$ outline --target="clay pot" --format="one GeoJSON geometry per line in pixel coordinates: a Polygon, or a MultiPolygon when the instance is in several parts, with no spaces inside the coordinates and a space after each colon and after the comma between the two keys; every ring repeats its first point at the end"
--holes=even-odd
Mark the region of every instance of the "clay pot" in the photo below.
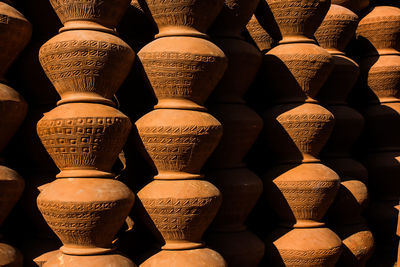
{"type": "Polygon", "coordinates": [[[158,26],[159,32],[155,37],[174,36],[195,36],[204,37],[206,36],[205,32],[211,25],[221,10],[224,4],[224,0],[183,0],[178,2],[174,1],[152,0],[147,0],[146,2],[151,15],[158,26]]]}
{"type": "Polygon", "coordinates": [[[1,48],[0,59],[0,81],[4,81],[4,76],[9,67],[23,49],[28,43],[31,36],[32,30],[31,24],[27,21],[23,15],[13,7],[6,3],[2,1],[0,3],[0,40],[7,40],[2,42],[1,48]]]}
{"type": "MultiPolygon", "coordinates": [[[[0,225],[1,225],[12,209],[17,202],[23,191],[24,187],[24,181],[18,173],[11,169],[7,167],[0,165],[0,225]]],[[[4,258],[0,256],[0,261],[4,258]]],[[[0,251],[0,255],[3,254],[0,251]]],[[[0,246],[1,247],[1,243],[0,246]]]]}
{"type": "Polygon", "coordinates": [[[331,53],[337,53],[344,50],[354,35],[357,27],[358,21],[358,16],[350,10],[344,7],[337,5],[332,4],[329,10],[322,23],[318,29],[315,34],[316,39],[321,47],[328,50],[331,53]]]}
{"type": "Polygon", "coordinates": [[[140,118],[136,123],[140,137],[146,150],[158,171],[158,175],[153,178],[158,179],[190,179],[203,177],[199,173],[205,162],[217,146],[222,134],[222,126],[215,118],[208,114],[203,112],[189,110],[157,109],[140,118]]]}
{"type": "Polygon", "coordinates": [[[224,129],[224,133],[217,147],[206,164],[211,168],[229,168],[242,167],[244,166],[243,159],[246,154],[254,143],[261,130],[263,123],[262,119],[252,110],[246,106],[241,104],[216,104],[211,106],[209,110],[221,123],[224,129]]]}
{"type": "Polygon", "coordinates": [[[345,105],[347,97],[351,90],[354,86],[358,78],[360,72],[358,64],[351,59],[343,55],[336,55],[332,55],[334,68],[328,78],[318,93],[316,97],[317,100],[326,105],[345,105]]]}
{"type": "Polygon", "coordinates": [[[341,179],[341,181],[354,180],[354,179],[364,182],[362,183],[366,183],[367,181],[368,176],[368,172],[365,166],[360,163],[360,162],[350,158],[336,158],[333,157],[329,158],[323,159],[323,163],[327,166],[332,169],[338,174],[341,179]]]}
{"type": "Polygon", "coordinates": [[[371,103],[388,102],[397,101],[400,97],[400,53],[397,55],[392,55],[376,56],[363,58],[360,62],[360,66],[362,75],[363,83],[368,85],[365,91],[367,91],[367,101],[371,103]]]}
{"type": "Polygon", "coordinates": [[[332,204],[329,210],[329,221],[333,221],[337,223],[346,224],[350,224],[363,223],[361,216],[368,203],[368,190],[366,186],[363,182],[356,180],[347,180],[342,182],[336,196],[335,200],[332,204]]]}
{"type": "Polygon", "coordinates": [[[336,106],[327,106],[327,108],[333,115],[335,119],[335,123],[330,137],[323,149],[321,153],[321,158],[338,157],[349,157],[351,153],[353,145],[360,136],[362,130],[364,125],[364,119],[360,113],[353,109],[347,106],[341,105],[336,106]]]}
{"type": "Polygon", "coordinates": [[[357,38],[360,42],[359,47],[364,47],[366,54],[385,54],[398,53],[399,48],[400,28],[400,9],[395,7],[387,6],[378,6],[373,9],[362,19],[360,21],[357,30],[357,38]]]}
{"type": "Polygon", "coordinates": [[[45,263],[42,267],[73,267],[77,266],[94,267],[100,266],[115,267],[136,267],[136,265],[128,258],[118,253],[114,253],[102,255],[92,255],[89,257],[85,257],[65,254],[58,252],[45,263]]]}
{"type": "Polygon", "coordinates": [[[113,105],[111,99],[129,73],[135,56],[131,48],[123,41],[119,38],[111,34],[99,31],[85,30],[73,30],[60,33],[51,39],[42,46],[39,52],[39,57],[42,67],[62,99],[57,104],[72,102],[93,102],[113,105]]]}
{"type": "Polygon", "coordinates": [[[286,227],[319,227],[324,225],[321,220],[332,203],[339,188],[340,178],[333,170],[319,163],[309,163],[298,165],[279,165],[273,168],[265,174],[263,179],[265,194],[271,206],[282,220],[280,224],[286,227]]]}
{"type": "Polygon", "coordinates": [[[134,202],[134,195],[124,184],[116,180],[95,178],[77,179],[69,178],[71,179],[58,179],[43,188],[37,199],[37,204],[47,223],[57,235],[63,243],[63,247],[60,249],[64,254],[83,255],[92,255],[105,253],[112,250],[112,242],[115,235],[124,222],[134,202]]]}
{"type": "MultiPolygon", "coordinates": [[[[203,234],[215,216],[221,204],[221,194],[219,190],[210,183],[202,180],[170,180],[166,181],[160,180],[155,180],[147,185],[139,191],[138,196],[146,212],[141,212],[142,215],[147,214],[149,218],[143,218],[143,221],[159,240],[163,249],[170,250],[185,250],[203,247],[204,245],[201,240],[203,234]]],[[[176,266],[172,262],[174,262],[173,258],[169,258],[168,266],[176,266]]]]}
{"type": "Polygon", "coordinates": [[[0,130],[0,153],[8,143],[12,137],[15,133],[22,122],[27,112],[28,107],[25,101],[22,96],[10,87],[5,84],[0,83],[0,130]]]}
{"type": "Polygon", "coordinates": [[[239,267],[245,266],[248,267],[257,267],[264,255],[265,246],[263,242],[255,235],[248,231],[241,231],[237,232],[218,232],[212,233],[208,235],[207,242],[210,246],[221,254],[227,262],[228,266],[239,267]]]}
{"type": "Polygon", "coordinates": [[[129,118],[119,111],[111,107],[105,105],[92,103],[72,103],[59,106],[47,113],[37,124],[37,132],[43,144],[61,172],[56,177],[115,177],[111,172],[111,168],[127,139],[131,126],[129,118]]]}
{"type": "Polygon", "coordinates": [[[255,205],[262,192],[262,183],[260,178],[251,171],[245,168],[237,168],[233,169],[221,169],[209,172],[207,175],[215,186],[220,190],[223,196],[222,204],[217,215],[210,228],[214,231],[225,232],[229,232],[242,231],[246,229],[244,222],[255,205]]]}
{"type": "Polygon", "coordinates": [[[320,162],[317,158],[318,154],[326,143],[332,131],[334,124],[334,117],[328,110],[316,104],[309,103],[299,104],[281,105],[275,106],[265,112],[263,116],[265,125],[269,125],[263,129],[263,134],[268,146],[273,152],[278,162],[320,162]]]}
{"type": "Polygon", "coordinates": [[[181,109],[204,110],[203,104],[222,77],[227,66],[227,60],[222,50],[208,40],[199,38],[183,36],[184,37],[173,37],[157,39],[144,47],[138,54],[150,83],[158,100],[158,104],[154,108],[168,108],[181,109]]]}
{"type": "Polygon", "coordinates": [[[277,103],[284,103],[303,102],[306,100],[312,100],[316,95],[329,76],[333,68],[333,63],[332,56],[324,49],[314,44],[304,43],[297,43],[295,44],[285,44],[277,46],[264,55],[263,63],[263,77],[271,89],[272,99],[277,103]]]}
{"type": "Polygon", "coordinates": [[[278,24],[282,37],[281,43],[306,42],[313,42],[313,36],[329,9],[330,5],[330,0],[309,0],[305,1],[291,0],[266,0],[267,3],[272,12],[277,24],[278,24]]]}
{"type": "Polygon", "coordinates": [[[266,30],[262,27],[255,16],[256,15],[253,15],[248,23],[247,22],[246,28],[251,37],[256,45],[261,52],[264,52],[268,50],[272,47],[273,40],[266,30]]]}
{"type": "Polygon", "coordinates": [[[222,103],[244,103],[243,98],[244,95],[254,80],[262,61],[261,53],[252,45],[243,40],[231,38],[217,38],[212,41],[222,49],[229,61],[228,66],[222,78],[210,97],[210,101],[222,103]],[[247,70],[244,75],[243,70],[247,70]]]}
{"type": "Polygon", "coordinates": [[[98,0],[74,1],[50,0],[51,5],[56,12],[61,21],[65,25],[65,29],[80,29],[89,27],[93,25],[94,26],[100,28],[100,24],[111,29],[115,28],[130,4],[130,0],[98,0]]]}
{"type": "Polygon", "coordinates": [[[341,251],[341,241],[337,235],[327,228],[304,228],[290,230],[282,228],[284,229],[277,229],[266,242],[267,260],[274,266],[316,266],[333,267],[339,258],[341,251]]]}
{"type": "Polygon", "coordinates": [[[369,0],[331,0],[332,4],[334,4],[342,6],[347,8],[355,12],[359,11],[369,6],[369,0]]]}
{"type": "Polygon", "coordinates": [[[227,267],[227,264],[221,255],[215,251],[207,248],[197,248],[199,249],[181,250],[163,250],[148,259],[139,266],[144,267],[154,267],[163,266],[178,267],[182,266],[203,267],[207,267],[211,266],[216,267],[227,267]]]}
{"type": "Polygon", "coordinates": [[[224,5],[217,18],[209,30],[211,35],[214,37],[228,37],[241,38],[241,33],[247,22],[249,21],[257,6],[259,1],[257,0],[225,0],[224,5]]]}
{"type": "Polygon", "coordinates": [[[23,255],[17,250],[11,246],[7,244],[3,243],[0,242],[0,266],[15,267],[22,267],[23,265],[23,255]]]}
{"type": "Polygon", "coordinates": [[[342,252],[338,261],[337,265],[349,267],[360,266],[365,266],[367,262],[372,255],[374,251],[374,238],[370,230],[366,226],[362,225],[343,225],[345,226],[335,227],[334,230],[342,240],[342,252]]]}

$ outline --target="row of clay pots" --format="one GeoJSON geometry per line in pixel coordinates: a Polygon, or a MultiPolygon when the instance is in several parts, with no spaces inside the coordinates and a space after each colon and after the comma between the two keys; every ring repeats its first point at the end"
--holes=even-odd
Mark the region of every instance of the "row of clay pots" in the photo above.
{"type": "MultiPolygon", "coordinates": [[[[22,122],[27,112],[27,104],[20,94],[8,85],[5,76],[10,66],[29,41],[31,34],[31,26],[24,16],[20,13],[9,3],[0,1],[0,47],[1,45],[0,57],[0,153],[2,153],[5,147],[15,133],[22,122]]],[[[0,157],[0,225],[2,224],[22,194],[24,187],[24,181],[18,173],[12,169],[6,167],[2,159],[0,157]]],[[[20,252],[13,247],[6,243],[0,234],[0,266],[22,266],[23,258],[20,252]]]]}

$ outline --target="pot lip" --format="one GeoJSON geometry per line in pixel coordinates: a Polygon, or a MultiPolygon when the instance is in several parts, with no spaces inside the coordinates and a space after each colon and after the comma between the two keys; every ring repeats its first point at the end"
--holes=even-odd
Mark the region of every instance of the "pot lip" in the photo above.
{"type": "Polygon", "coordinates": [[[109,253],[116,250],[116,248],[114,247],[105,248],[97,247],[71,247],[67,245],[63,245],[60,249],[61,252],[68,255],[96,255],[109,253]]]}

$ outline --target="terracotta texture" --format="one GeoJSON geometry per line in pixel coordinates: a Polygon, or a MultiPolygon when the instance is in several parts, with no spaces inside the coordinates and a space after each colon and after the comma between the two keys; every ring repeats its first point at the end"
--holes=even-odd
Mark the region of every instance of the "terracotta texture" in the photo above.
{"type": "Polygon", "coordinates": [[[115,266],[241,266],[398,266],[399,259],[400,85],[400,2],[396,0],[48,0],[22,1],[0,0],[0,123],[0,266],[115,266]]]}
{"type": "Polygon", "coordinates": [[[134,202],[134,195],[127,186],[116,180],[111,170],[128,136],[131,126],[129,118],[114,108],[112,97],[129,72],[134,59],[134,53],[128,45],[116,36],[114,28],[130,1],[123,1],[118,5],[111,1],[97,1],[93,0],[80,4],[76,2],[50,1],[64,25],[59,34],[48,41],[40,49],[39,58],[45,72],[61,97],[57,107],[44,115],[37,125],[37,132],[45,148],[61,171],[57,176],[57,180],[40,187],[41,192],[37,199],[38,207],[47,223],[60,239],[63,244],[59,252],[50,253],[36,260],[46,266],[135,266],[131,260],[114,251],[113,240],[124,222],[134,202]]]}
{"type": "Polygon", "coordinates": [[[369,0],[332,0],[331,3],[333,4],[342,6],[351,10],[354,12],[357,12],[367,8],[370,2],[369,0]]]}
{"type": "MultiPolygon", "coordinates": [[[[31,36],[31,26],[24,16],[20,13],[9,3],[1,1],[0,4],[0,65],[0,110],[1,114],[0,121],[0,155],[2,156],[3,150],[13,136],[24,119],[27,112],[27,104],[20,94],[8,85],[4,76],[13,62],[27,44],[31,36]]],[[[17,172],[5,166],[5,162],[0,159],[0,225],[2,224],[12,209],[19,199],[24,189],[24,181],[17,172]]],[[[23,260],[22,254],[16,249],[6,243],[0,234],[0,266],[22,266],[23,260]]]]}
{"type": "MultiPolygon", "coordinates": [[[[264,190],[267,201],[279,218],[279,228],[275,229],[266,239],[266,253],[265,264],[273,266],[335,266],[341,252],[341,239],[324,225],[323,219],[339,188],[340,178],[333,170],[321,163],[319,154],[331,135],[335,122],[333,114],[319,104],[316,99],[318,93],[328,78],[334,67],[333,57],[327,51],[316,44],[313,36],[329,9],[330,1],[310,1],[270,0],[266,1],[280,32],[282,40],[274,47],[263,55],[262,78],[268,90],[264,95],[272,100],[272,106],[263,112],[265,126],[262,135],[266,147],[273,155],[275,167],[269,169],[263,176],[264,190]]],[[[272,32],[268,25],[263,25],[267,32],[272,32]]]]}
{"type": "Polygon", "coordinates": [[[330,0],[324,0],[299,1],[293,0],[266,0],[267,3],[272,12],[279,29],[282,36],[282,40],[281,43],[288,43],[305,41],[307,42],[311,41],[314,33],[321,23],[330,6],[330,0]]]}
{"type": "Polygon", "coordinates": [[[207,173],[211,180],[221,191],[223,198],[220,210],[214,220],[206,237],[208,244],[222,255],[230,266],[258,266],[264,254],[264,243],[249,231],[245,225],[245,221],[261,194],[262,190],[262,183],[260,178],[246,167],[243,159],[255,141],[262,128],[262,120],[255,112],[245,105],[243,97],[254,79],[261,64],[262,57],[260,52],[253,46],[245,41],[240,35],[257,6],[258,1],[226,0],[221,12],[209,31],[213,40],[224,52],[228,60],[228,66],[222,78],[212,94],[207,104],[210,113],[218,119],[224,128],[224,133],[219,144],[207,163],[207,173]]]}
{"type": "Polygon", "coordinates": [[[211,25],[222,8],[224,1],[222,0],[206,0],[208,1],[193,0],[169,1],[153,0],[146,1],[149,10],[160,32],[155,37],[170,36],[191,36],[206,37],[205,33],[211,25]]]}
{"type": "Polygon", "coordinates": [[[205,32],[222,8],[223,1],[212,2],[195,0],[171,2],[149,0],[144,10],[148,10],[156,23],[159,30],[155,40],[143,47],[138,54],[144,70],[145,78],[149,83],[158,101],[153,110],[142,117],[135,124],[149,161],[157,170],[154,180],[139,191],[138,196],[140,203],[138,210],[147,228],[151,230],[158,241],[156,245],[161,251],[145,260],[140,266],[226,266],[225,260],[217,252],[207,248],[202,240],[203,234],[214,218],[221,204],[221,192],[209,182],[202,180],[201,168],[216,147],[222,135],[222,124],[207,112],[204,103],[222,77],[227,65],[227,59],[223,51],[210,41],[205,32]]]}
{"type": "Polygon", "coordinates": [[[261,51],[265,51],[271,49],[271,46],[273,41],[271,37],[265,30],[261,25],[255,15],[253,15],[249,21],[246,26],[246,28],[252,39],[255,43],[259,49],[261,51]]]}
{"type": "Polygon", "coordinates": [[[362,214],[368,203],[369,197],[366,182],[368,175],[366,168],[360,163],[353,159],[351,154],[353,145],[359,137],[364,125],[364,119],[361,114],[347,105],[346,100],[347,96],[356,82],[360,72],[358,64],[346,56],[343,51],[355,33],[358,22],[358,16],[348,9],[344,7],[332,4],[323,22],[315,34],[317,40],[322,47],[328,50],[334,60],[334,68],[329,78],[319,92],[317,99],[335,116],[335,124],[330,138],[320,154],[324,163],[338,173],[341,179],[340,187],[336,197],[327,215],[327,222],[343,241],[343,252],[338,262],[340,266],[365,266],[374,249],[374,240],[372,234],[366,226],[362,214]]]}
{"type": "Polygon", "coordinates": [[[393,177],[398,177],[399,165],[398,157],[400,148],[397,141],[398,137],[395,133],[399,130],[399,100],[398,93],[400,57],[399,47],[400,19],[400,9],[389,6],[379,6],[374,8],[361,20],[357,29],[357,35],[358,47],[363,47],[359,62],[361,71],[360,88],[360,95],[364,100],[364,105],[359,108],[365,119],[363,162],[368,170],[371,195],[371,204],[368,211],[369,224],[376,241],[376,252],[371,260],[372,264],[381,263],[388,265],[392,265],[396,262],[397,252],[396,248],[398,240],[395,234],[396,230],[397,216],[395,206],[398,205],[399,191],[393,188],[398,187],[398,180],[393,177]]]}

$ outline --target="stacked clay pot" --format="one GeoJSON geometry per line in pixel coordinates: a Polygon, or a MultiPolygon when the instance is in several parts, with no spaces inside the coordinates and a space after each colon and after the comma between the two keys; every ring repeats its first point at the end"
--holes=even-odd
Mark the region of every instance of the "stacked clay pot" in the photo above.
{"type": "Polygon", "coordinates": [[[255,141],[262,127],[262,120],[255,112],[245,105],[243,96],[255,77],[262,60],[261,54],[255,47],[244,41],[240,34],[257,6],[258,1],[226,0],[223,8],[210,30],[213,40],[224,52],[228,59],[228,67],[223,77],[211,96],[207,106],[210,113],[220,121],[224,129],[224,133],[218,146],[210,158],[207,165],[208,170],[207,174],[213,184],[217,186],[222,193],[223,199],[221,207],[210,228],[210,232],[207,236],[207,243],[224,257],[229,266],[257,266],[264,255],[264,244],[259,238],[245,228],[244,222],[260,196],[262,191],[262,184],[261,179],[247,168],[243,162],[243,158],[255,141]]]}
{"type": "Polygon", "coordinates": [[[367,170],[361,163],[351,158],[351,152],[352,146],[359,137],[364,126],[364,119],[360,113],[346,104],[346,98],[357,80],[359,73],[359,65],[346,56],[343,50],[354,35],[358,22],[358,16],[347,8],[332,4],[323,22],[315,34],[320,46],[326,49],[332,56],[334,64],[334,69],[326,82],[319,92],[316,99],[335,116],[335,124],[330,138],[320,154],[324,163],[338,173],[341,179],[341,184],[337,195],[328,213],[328,223],[343,241],[343,250],[338,265],[343,266],[364,266],[372,254],[374,242],[372,234],[366,226],[361,214],[367,205],[368,197],[368,191],[366,186],[367,170]]]}
{"type": "Polygon", "coordinates": [[[112,243],[117,232],[124,222],[134,202],[134,196],[128,187],[116,179],[111,169],[127,138],[131,127],[130,119],[115,108],[112,97],[128,74],[135,56],[131,48],[118,37],[114,29],[130,2],[129,0],[111,1],[90,0],[83,2],[50,0],[52,5],[64,26],[57,35],[44,44],[39,51],[39,60],[46,74],[54,86],[61,98],[54,109],[44,115],[37,125],[37,131],[42,143],[61,172],[56,176],[56,180],[43,186],[37,200],[38,207],[47,223],[64,244],[59,251],[42,266],[135,266],[129,259],[114,251],[112,243]]]}
{"type": "Polygon", "coordinates": [[[268,263],[274,266],[334,266],[338,260],[341,252],[341,240],[333,231],[326,227],[323,218],[334,199],[340,184],[339,176],[331,169],[322,163],[318,157],[319,153],[329,138],[334,126],[334,115],[320,105],[315,98],[321,88],[329,76],[334,66],[334,61],[331,55],[314,41],[314,34],[330,7],[330,1],[321,0],[305,1],[281,0],[266,0],[279,28],[282,38],[276,46],[264,54],[262,72],[264,80],[265,91],[269,93],[274,105],[263,113],[264,125],[263,137],[269,149],[266,153],[272,153],[276,160],[275,166],[264,174],[264,192],[270,205],[276,212],[280,220],[279,226],[266,240],[266,258],[268,263]]]}
{"type": "MultiPolygon", "coordinates": [[[[31,25],[20,12],[19,12],[8,2],[0,1],[0,48],[0,114],[0,153],[1,153],[21,124],[27,112],[27,105],[24,99],[13,89],[8,85],[5,76],[8,69],[13,62],[29,41],[31,34],[31,25]]],[[[17,172],[5,166],[0,158],[0,225],[2,224],[21,195],[24,187],[24,181],[17,172]]],[[[13,247],[3,242],[0,234],[0,266],[22,266],[23,260],[22,255],[13,247]]]]}
{"type": "Polygon", "coordinates": [[[204,103],[223,75],[227,65],[227,60],[223,51],[210,41],[205,33],[223,7],[224,0],[210,1],[194,0],[173,2],[169,1],[149,0],[144,10],[149,10],[159,30],[155,40],[142,48],[138,54],[149,82],[158,100],[154,110],[140,118],[135,124],[150,161],[156,168],[158,172],[153,181],[139,191],[138,197],[144,210],[144,221],[160,242],[156,245],[161,251],[144,261],[140,266],[226,266],[225,261],[219,253],[206,247],[202,240],[202,235],[215,217],[222,200],[220,191],[203,177],[200,171],[206,161],[218,144],[222,134],[222,124],[207,112],[204,103]]]}
{"type": "Polygon", "coordinates": [[[331,3],[337,5],[339,5],[351,10],[352,11],[357,13],[357,12],[361,11],[366,8],[367,8],[370,3],[370,1],[368,0],[331,0],[331,3]]]}
{"type": "Polygon", "coordinates": [[[380,6],[372,9],[360,22],[357,29],[358,50],[363,52],[359,61],[361,72],[360,99],[364,99],[364,106],[360,110],[366,120],[364,135],[365,137],[363,163],[367,167],[369,175],[369,187],[371,195],[371,203],[368,214],[369,222],[376,241],[376,261],[381,264],[393,265],[396,259],[398,239],[396,233],[397,211],[395,207],[398,203],[400,195],[399,187],[400,163],[400,145],[399,141],[400,127],[400,97],[399,93],[400,85],[400,54],[399,50],[400,26],[400,8],[385,6],[380,6]]]}

